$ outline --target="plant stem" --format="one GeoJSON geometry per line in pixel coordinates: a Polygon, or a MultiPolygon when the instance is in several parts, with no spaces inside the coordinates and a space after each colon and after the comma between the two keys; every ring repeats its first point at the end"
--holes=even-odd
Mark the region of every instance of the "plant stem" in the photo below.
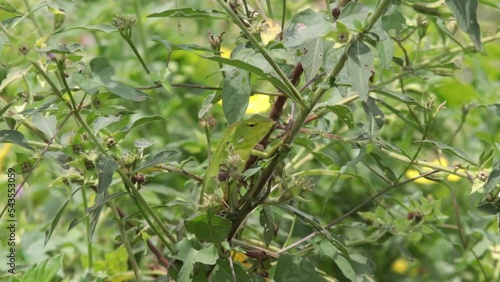
{"type": "MultiPolygon", "coordinates": [[[[426,177],[440,171],[435,170],[407,180],[390,186],[378,192],[372,196],[361,203],[357,206],[341,216],[325,226],[325,229],[329,228],[337,224],[356,212],[370,202],[391,190],[398,187],[414,181],[422,177],[426,177]]],[[[315,231],[307,236],[292,244],[287,247],[283,248],[278,252],[279,254],[287,252],[287,251],[300,245],[310,239],[319,234],[319,232],[315,231]]]]}
{"type": "Polygon", "coordinates": [[[269,16],[271,19],[275,19],[274,18],[272,7],[271,2],[270,0],[266,0],[266,3],[269,16]]]}
{"type": "MultiPolygon", "coordinates": [[[[91,231],[90,223],[90,219],[87,215],[84,219],[86,228],[87,249],[88,261],[88,267],[91,271],[93,268],[93,251],[91,234],[90,229],[91,231]]],[[[88,203],[85,189],[86,185],[81,188],[82,197],[82,201],[84,206],[84,214],[88,207],[88,203]]]]}
{"type": "Polygon", "coordinates": [[[140,62],[147,74],[150,74],[150,71],[148,67],[140,54],[137,49],[135,45],[131,39],[129,38],[124,38],[125,40],[132,49],[134,53],[140,62]]]}
{"type": "MultiPolygon", "coordinates": [[[[237,231],[240,224],[249,213],[263,201],[257,199],[281,161],[281,157],[274,157],[265,168],[260,176],[251,188],[247,192],[242,199],[241,208],[235,218],[233,218],[233,226],[227,238],[229,242],[237,231]]],[[[327,89],[317,88],[315,92],[311,96],[311,100],[308,106],[305,103],[299,104],[300,111],[289,132],[283,137],[282,144],[282,148],[290,147],[296,137],[307,119],[310,112],[323,96],[327,89]]],[[[391,2],[391,0],[382,0],[372,15],[368,19],[366,27],[362,33],[367,33],[378,19],[381,17],[386,8],[391,2]]],[[[347,52],[344,52],[334,69],[324,78],[323,82],[328,83],[331,78],[335,78],[341,71],[347,59],[347,52]]],[[[356,40],[360,40],[363,36],[361,34],[351,40],[345,48],[346,51],[356,40]]],[[[221,0],[217,0],[219,4],[223,5],[228,12],[232,12],[221,0]]],[[[232,13],[235,16],[232,18],[236,21],[238,18],[232,13]]],[[[245,28],[240,26],[245,32],[245,28]]],[[[271,63],[272,58],[269,58],[271,63]]],[[[285,80],[288,81],[285,76],[285,80]]],[[[291,86],[295,89],[293,85],[291,86]]]]}
{"type": "Polygon", "coordinates": [[[240,28],[247,38],[251,41],[253,45],[263,56],[276,72],[283,82],[288,88],[288,94],[292,100],[297,103],[301,107],[305,107],[306,105],[299,92],[296,88],[290,81],[281,69],[277,64],[271,57],[267,52],[265,48],[261,46],[257,39],[250,32],[230,7],[221,0],[216,1],[223,7],[233,20],[240,28]]]}
{"type": "MultiPolygon", "coordinates": [[[[124,184],[128,191],[131,192],[134,198],[139,205],[141,212],[147,211],[166,236],[174,243],[177,241],[163,223],[154,210],[151,209],[125,172],[119,166],[116,170],[121,177],[124,184]]],[[[98,138],[95,133],[81,116],[78,111],[75,110],[71,112],[74,118],[75,118],[88,134],[89,137],[94,143],[102,154],[107,157],[113,159],[109,152],[98,138]]],[[[56,87],[54,83],[42,68],[36,63],[32,63],[32,64],[44,78],[62,101],[65,101],[69,109],[71,109],[71,104],[64,100],[61,91],[56,87]]],[[[172,246],[164,240],[163,241],[168,249],[172,252],[173,250],[172,246]]],[[[143,215],[149,222],[147,213],[143,213],[143,215]]],[[[156,231],[156,226],[152,225],[151,228],[156,231]]],[[[158,236],[163,239],[162,236],[158,236]]]]}
{"type": "Polygon", "coordinates": [[[121,219],[113,200],[112,200],[108,202],[108,203],[113,213],[120,231],[120,234],[122,238],[122,241],[125,247],[129,257],[129,261],[131,265],[135,275],[135,281],[141,281],[139,270],[136,259],[135,258],[134,253],[127,235],[127,233],[125,230],[123,222],[121,219]]]}
{"type": "Polygon", "coordinates": [[[449,167],[425,161],[417,160],[412,160],[406,156],[398,154],[383,148],[377,148],[374,150],[380,151],[381,153],[393,158],[399,160],[408,164],[412,164],[418,166],[430,168],[439,171],[447,172],[447,173],[455,175],[464,178],[471,180],[471,176],[467,173],[459,171],[458,168],[449,167]]]}
{"type": "Polygon", "coordinates": [[[37,19],[32,13],[35,11],[33,9],[32,11],[31,5],[30,5],[28,0],[23,0],[24,4],[28,10],[26,14],[31,20],[35,26],[39,35],[42,36],[44,35],[43,29],[42,29],[41,25],[37,19]]]}

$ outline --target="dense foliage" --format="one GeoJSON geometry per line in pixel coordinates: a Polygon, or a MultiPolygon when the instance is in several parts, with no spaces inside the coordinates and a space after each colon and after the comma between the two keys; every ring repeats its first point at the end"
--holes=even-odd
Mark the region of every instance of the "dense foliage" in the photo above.
{"type": "Polygon", "coordinates": [[[279,281],[495,281],[500,279],[500,241],[497,219],[500,209],[500,50],[498,24],[500,5],[488,0],[422,0],[252,1],[248,0],[180,1],[32,1],[0,0],[1,31],[0,108],[1,227],[0,240],[0,277],[16,281],[279,281]]]}

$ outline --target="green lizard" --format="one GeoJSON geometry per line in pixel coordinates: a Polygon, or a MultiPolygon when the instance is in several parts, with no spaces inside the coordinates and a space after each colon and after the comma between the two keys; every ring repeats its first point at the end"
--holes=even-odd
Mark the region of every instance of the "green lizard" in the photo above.
{"type": "Polygon", "coordinates": [[[213,194],[218,185],[221,181],[221,186],[228,200],[234,202],[235,197],[237,197],[237,191],[230,191],[238,189],[236,185],[229,185],[237,183],[234,179],[237,175],[242,173],[246,162],[252,154],[261,157],[266,157],[265,153],[253,149],[273,127],[273,121],[269,118],[259,115],[255,115],[250,118],[230,125],[225,131],[210,162],[205,175],[200,195],[199,203],[203,205],[204,199],[204,193],[208,193],[213,194]],[[231,178],[230,183],[226,181],[231,178]]]}

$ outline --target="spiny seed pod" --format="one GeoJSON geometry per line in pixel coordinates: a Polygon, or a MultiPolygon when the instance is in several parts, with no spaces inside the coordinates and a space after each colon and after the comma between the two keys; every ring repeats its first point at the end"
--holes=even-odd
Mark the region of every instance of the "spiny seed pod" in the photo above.
{"type": "Polygon", "coordinates": [[[114,138],[112,137],[108,137],[106,140],[106,144],[108,148],[114,147],[116,144],[116,142],[114,138]]]}
{"type": "Polygon", "coordinates": [[[229,178],[228,172],[224,170],[220,170],[217,175],[217,180],[221,182],[224,182],[228,180],[229,178]]]}
{"type": "Polygon", "coordinates": [[[338,19],[341,13],[341,10],[337,7],[331,10],[333,18],[336,20],[338,19]]]}
{"type": "Polygon", "coordinates": [[[144,174],[134,174],[131,178],[132,183],[135,184],[143,184],[146,180],[146,178],[144,174]]]}
{"type": "Polygon", "coordinates": [[[30,50],[28,46],[24,45],[21,45],[18,50],[21,54],[26,55],[29,51],[30,50]]]}
{"type": "Polygon", "coordinates": [[[477,178],[480,180],[484,182],[486,182],[487,181],[489,177],[489,173],[483,170],[482,169],[479,173],[478,171],[477,178]]]}
{"type": "Polygon", "coordinates": [[[91,160],[85,159],[85,166],[87,170],[93,170],[95,167],[94,163],[91,160]]]}
{"type": "Polygon", "coordinates": [[[92,100],[92,105],[93,103],[94,107],[99,108],[101,105],[100,99],[96,98],[92,100]]]}
{"type": "Polygon", "coordinates": [[[25,173],[29,172],[31,170],[32,166],[30,162],[27,161],[25,162],[21,165],[21,170],[25,173]]]}
{"type": "Polygon", "coordinates": [[[80,154],[82,152],[83,148],[81,145],[82,144],[76,144],[72,145],[72,147],[73,153],[78,154],[80,154]]]}

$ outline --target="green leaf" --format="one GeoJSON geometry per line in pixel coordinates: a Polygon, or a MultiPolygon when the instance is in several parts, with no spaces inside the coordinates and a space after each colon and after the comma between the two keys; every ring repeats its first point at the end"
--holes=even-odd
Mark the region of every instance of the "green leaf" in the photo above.
{"type": "Polygon", "coordinates": [[[78,51],[82,51],[83,47],[80,43],[74,43],[67,46],[61,45],[53,46],[49,46],[42,48],[35,48],[35,50],[41,53],[48,53],[67,54],[71,54],[78,51]]]}
{"type": "Polygon", "coordinates": [[[310,9],[307,9],[300,12],[294,16],[289,24],[287,29],[284,35],[284,43],[286,47],[292,48],[297,47],[307,40],[310,39],[315,39],[327,35],[329,32],[334,31],[334,26],[332,22],[328,21],[324,14],[315,12],[310,9]]]}
{"type": "Polygon", "coordinates": [[[10,107],[11,106],[16,102],[14,99],[13,101],[4,105],[0,110],[0,116],[2,116],[10,107]]]}
{"type": "Polygon", "coordinates": [[[58,223],[62,216],[65,210],[65,209],[72,199],[73,195],[77,192],[82,188],[78,188],[73,192],[69,198],[59,209],[54,217],[51,221],[50,225],[46,228],[45,235],[44,248],[49,240],[58,224],[58,223]]]}
{"type": "Polygon", "coordinates": [[[325,108],[334,113],[345,123],[346,123],[348,127],[352,129],[354,126],[354,120],[352,112],[350,108],[344,105],[335,105],[333,106],[326,106],[325,108]]]}
{"type": "Polygon", "coordinates": [[[326,281],[318,275],[314,265],[309,258],[303,258],[299,256],[295,256],[285,253],[280,256],[277,263],[276,268],[273,279],[275,281],[288,281],[292,282],[309,281],[316,281],[314,282],[326,281]]]}
{"type": "Polygon", "coordinates": [[[33,150],[29,145],[27,140],[26,139],[23,134],[18,131],[14,130],[0,130],[0,143],[13,143],[21,146],[28,149],[33,150]]]}
{"type": "Polygon", "coordinates": [[[489,104],[491,105],[487,105],[487,107],[492,113],[496,115],[496,117],[500,117],[500,104],[489,104]]]}
{"type": "Polygon", "coordinates": [[[232,66],[245,70],[251,73],[259,76],[263,78],[271,83],[285,94],[291,95],[287,86],[278,78],[251,64],[244,62],[240,60],[223,58],[219,56],[202,56],[202,57],[213,61],[232,66]]]}
{"type": "Polygon", "coordinates": [[[414,142],[422,143],[426,143],[435,145],[438,149],[446,151],[453,154],[458,157],[472,164],[477,166],[477,164],[466,154],[462,151],[460,149],[449,146],[441,142],[429,140],[419,140],[414,142]]]}
{"type": "Polygon", "coordinates": [[[393,5],[392,10],[392,14],[390,11],[381,18],[383,29],[388,32],[388,31],[393,30],[399,31],[403,30],[406,26],[406,20],[405,18],[398,9],[397,5],[393,5]]]}
{"type": "Polygon", "coordinates": [[[358,162],[362,161],[365,157],[367,152],[366,147],[367,146],[364,146],[360,147],[360,150],[357,156],[353,159],[349,161],[344,165],[341,167],[340,172],[342,174],[350,167],[354,167],[358,162]]]}
{"type": "Polygon", "coordinates": [[[25,78],[29,70],[30,69],[21,69],[19,70],[11,70],[7,73],[7,77],[2,80],[0,86],[0,91],[3,91],[7,85],[8,86],[11,83],[19,79],[25,78]]]}
{"type": "Polygon", "coordinates": [[[112,177],[114,173],[117,168],[117,166],[114,160],[109,157],[101,155],[96,161],[95,164],[97,169],[99,169],[98,179],[97,192],[100,193],[106,189],[110,185],[112,181],[112,177]]]}
{"type": "Polygon", "coordinates": [[[225,259],[223,260],[221,259],[217,261],[217,266],[214,270],[213,274],[211,276],[212,281],[233,281],[232,271],[234,268],[234,272],[236,279],[236,281],[240,282],[245,282],[256,281],[254,280],[250,280],[250,278],[240,264],[236,263],[230,266],[229,260],[225,259]]]}
{"type": "Polygon", "coordinates": [[[344,244],[338,236],[330,233],[326,230],[325,230],[321,224],[315,217],[308,214],[294,207],[287,204],[279,204],[278,207],[285,211],[295,215],[302,221],[308,224],[321,234],[327,240],[333,245],[340,251],[341,251],[344,256],[348,258],[349,256],[348,252],[344,244]]]}
{"type": "Polygon", "coordinates": [[[179,152],[175,150],[166,150],[159,153],[152,158],[149,158],[140,163],[131,173],[135,173],[141,170],[157,165],[166,163],[169,160],[178,154],[179,154],[179,152]]]}
{"type": "Polygon", "coordinates": [[[166,118],[160,115],[156,115],[152,116],[142,117],[134,121],[132,125],[125,127],[127,128],[122,129],[122,131],[129,131],[132,129],[142,125],[145,124],[156,121],[165,121],[166,123],[167,119],[166,118]]]}
{"type": "Polygon", "coordinates": [[[178,50],[191,51],[198,51],[213,52],[213,50],[209,47],[202,46],[194,44],[176,44],[169,41],[161,38],[159,37],[152,37],[151,40],[158,43],[163,44],[170,52],[178,50]]]}
{"type": "Polygon", "coordinates": [[[40,282],[51,282],[57,272],[62,268],[62,263],[63,257],[62,253],[44,260],[38,264],[34,264],[21,278],[21,282],[31,282],[35,281],[40,282]]]}
{"type": "Polygon", "coordinates": [[[214,244],[206,244],[202,246],[193,246],[194,243],[186,238],[183,239],[183,240],[176,243],[174,247],[177,254],[171,257],[179,260],[183,262],[182,268],[179,271],[178,276],[176,281],[191,281],[191,275],[193,272],[194,263],[199,262],[208,265],[214,265],[219,257],[217,250],[214,244]]]}
{"type": "Polygon", "coordinates": [[[477,206],[478,209],[484,212],[491,214],[499,214],[500,212],[500,207],[496,207],[492,202],[481,202],[479,206],[477,206]]]}
{"type": "Polygon", "coordinates": [[[186,230],[194,234],[199,240],[204,241],[204,240],[215,243],[219,243],[223,241],[229,233],[232,226],[232,222],[226,218],[215,215],[210,216],[205,214],[201,214],[194,217],[186,219],[184,223],[186,230]]]}
{"type": "Polygon", "coordinates": [[[75,74],[74,79],[75,83],[79,86],[86,92],[91,95],[94,95],[102,87],[106,88],[110,92],[125,99],[138,102],[143,101],[148,97],[146,94],[127,85],[113,80],[110,78],[115,74],[115,70],[105,58],[98,57],[91,60],[90,65],[94,77],[90,79],[81,74],[75,74]]]}
{"type": "Polygon", "coordinates": [[[108,116],[101,116],[96,119],[93,123],[92,125],[95,133],[97,133],[102,129],[113,123],[117,122],[121,120],[121,117],[119,116],[110,115],[108,116]]]}
{"type": "MultiPolygon", "coordinates": [[[[346,5],[337,21],[342,23],[351,30],[361,31],[365,24],[368,15],[373,13],[373,10],[360,3],[356,1],[351,1],[346,5]]],[[[382,27],[382,23],[379,19],[373,27],[370,32],[376,33],[380,40],[385,40],[385,33],[382,27]]]]}
{"type": "Polygon", "coordinates": [[[224,79],[224,85],[222,93],[222,104],[224,112],[226,118],[230,124],[241,120],[245,113],[248,106],[251,89],[250,77],[248,72],[236,68],[232,68],[232,70],[228,71],[224,79]]]}
{"type": "Polygon", "coordinates": [[[44,133],[44,134],[49,140],[55,137],[57,125],[57,117],[53,116],[44,117],[38,114],[33,117],[33,125],[42,132],[44,133]]]}
{"type": "Polygon", "coordinates": [[[155,144],[155,141],[151,141],[144,138],[140,138],[134,141],[134,146],[143,150],[155,144]]]}
{"type": "Polygon", "coordinates": [[[306,76],[306,80],[308,81],[314,77],[319,71],[323,64],[323,54],[324,42],[322,38],[315,38],[313,39],[309,39],[301,44],[300,49],[304,54],[301,59],[301,62],[305,72],[306,76]]]}
{"type": "Polygon", "coordinates": [[[363,108],[366,114],[367,114],[368,123],[369,129],[368,127],[368,132],[373,136],[383,127],[385,119],[383,112],[380,110],[376,104],[374,99],[370,97],[368,97],[368,99],[361,104],[363,104],[363,108]]]}
{"type": "Polygon", "coordinates": [[[352,266],[351,262],[340,254],[336,249],[332,248],[332,245],[327,242],[329,241],[324,240],[319,244],[319,248],[325,256],[333,260],[337,265],[342,272],[344,276],[352,281],[356,281],[356,274],[352,266]]]}
{"type": "Polygon", "coordinates": [[[485,193],[489,193],[493,191],[500,182],[500,162],[498,162],[495,166],[491,172],[487,181],[485,185],[484,184],[485,193]]]}
{"type": "MultiPolygon", "coordinates": [[[[214,92],[206,97],[203,102],[201,107],[198,113],[198,118],[201,119],[205,117],[205,116],[213,106],[216,102],[212,100],[217,96],[217,92],[214,92]]],[[[219,99],[217,100],[220,100],[220,96],[219,99]]]]}
{"type": "MultiPolygon", "coordinates": [[[[456,43],[459,46],[463,49],[465,50],[465,49],[462,45],[448,29],[445,24],[443,20],[439,18],[437,18],[433,20],[436,25],[436,26],[441,33],[444,34],[443,37],[443,41],[445,40],[444,36],[446,36],[456,43]]],[[[433,18],[434,17],[430,17],[432,21],[433,18]]]]}
{"type": "Polygon", "coordinates": [[[155,84],[161,83],[161,86],[165,89],[168,94],[172,94],[173,92],[169,79],[171,75],[171,71],[167,68],[163,68],[159,70],[161,71],[156,71],[149,73],[151,81],[155,84]]]}
{"type": "Polygon", "coordinates": [[[426,108],[423,106],[418,102],[410,96],[409,96],[405,94],[396,92],[381,86],[374,85],[370,85],[369,87],[371,92],[372,91],[378,93],[387,97],[393,99],[397,100],[406,104],[413,105],[417,106],[422,109],[426,108]]]}
{"type": "Polygon", "coordinates": [[[5,0],[1,0],[0,3],[0,9],[10,13],[15,13],[17,12],[16,8],[12,4],[5,0]]]}
{"type": "Polygon", "coordinates": [[[477,21],[477,12],[478,0],[445,0],[445,2],[455,16],[459,27],[468,34],[469,38],[473,41],[478,51],[483,51],[480,35],[480,27],[477,21]]]}
{"type": "Polygon", "coordinates": [[[88,208],[87,208],[86,212],[89,213],[93,212],[99,208],[104,205],[111,200],[119,197],[128,195],[130,193],[126,192],[117,192],[119,193],[114,193],[110,195],[108,195],[98,201],[95,202],[94,205],[88,208]]]}
{"type": "Polygon", "coordinates": [[[363,101],[367,101],[368,97],[369,83],[369,79],[372,74],[371,69],[373,66],[373,56],[370,49],[367,45],[362,42],[356,41],[348,50],[348,59],[346,67],[348,75],[348,79],[351,85],[352,89],[358,93],[360,97],[363,101]]]}
{"type": "Polygon", "coordinates": [[[154,17],[169,17],[173,18],[177,17],[186,18],[200,18],[204,19],[208,18],[228,20],[229,18],[227,14],[219,11],[213,10],[202,10],[190,8],[182,8],[178,9],[174,9],[166,10],[161,12],[149,14],[147,17],[151,18],[154,17]]]}
{"type": "Polygon", "coordinates": [[[388,37],[384,40],[378,41],[376,45],[376,47],[380,61],[382,65],[385,69],[389,68],[393,58],[394,50],[393,46],[394,44],[393,40],[389,37],[388,37]]]}
{"type": "Polygon", "coordinates": [[[94,25],[78,26],[77,26],[60,30],[55,33],[61,33],[67,31],[81,29],[91,31],[97,31],[107,33],[118,31],[118,29],[114,26],[110,24],[98,24],[94,25]]]}
{"type": "Polygon", "coordinates": [[[259,219],[260,225],[264,228],[263,233],[264,239],[266,246],[267,248],[276,235],[277,223],[274,214],[268,205],[263,205],[261,210],[259,219]]]}

